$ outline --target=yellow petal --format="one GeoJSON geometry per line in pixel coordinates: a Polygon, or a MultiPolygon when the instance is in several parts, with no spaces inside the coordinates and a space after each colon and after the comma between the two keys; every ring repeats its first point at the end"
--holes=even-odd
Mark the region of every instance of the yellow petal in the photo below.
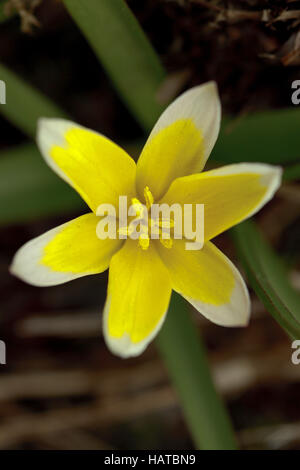
{"type": "Polygon", "coordinates": [[[207,242],[201,250],[195,251],[189,251],[185,249],[185,240],[174,240],[173,245],[171,249],[167,249],[160,245],[157,248],[162,259],[169,271],[173,289],[179,293],[185,298],[202,314],[214,323],[224,326],[243,326],[248,323],[250,311],[250,307],[248,291],[242,278],[238,271],[226,256],[210,242],[207,242]]]}
{"type": "Polygon", "coordinates": [[[154,127],[142,152],[137,165],[137,187],[140,198],[142,197],[144,189],[148,185],[156,201],[161,198],[175,178],[202,171],[217,138],[220,125],[220,115],[221,109],[216,86],[214,82],[210,82],[189,90],[176,99],[164,112],[154,127]]]}
{"type": "Polygon", "coordinates": [[[274,195],[281,183],[281,176],[282,172],[281,168],[263,164],[254,164],[243,163],[230,165],[217,169],[177,179],[173,183],[161,202],[172,204],[175,202],[183,204],[204,204],[204,237],[206,241],[214,237],[245,219],[251,216],[264,206],[274,195]]]}
{"type": "Polygon", "coordinates": [[[19,249],[14,258],[10,269],[13,274],[32,285],[39,286],[48,286],[61,284],[85,275],[94,274],[102,272],[108,268],[111,257],[122,245],[122,241],[118,240],[100,240],[96,234],[96,229],[99,218],[92,213],[78,217],[71,221],[53,229],[27,243],[19,249]]]}
{"type": "Polygon", "coordinates": [[[76,190],[95,213],[99,204],[106,203],[114,204],[117,208],[119,195],[133,195],[135,188],[136,165],[133,159],[122,149],[107,138],[95,132],[78,125],[72,122],[61,119],[46,119],[39,119],[37,137],[37,142],[41,152],[46,161],[53,170],[76,190]]]}
{"type": "Polygon", "coordinates": [[[113,353],[123,357],[136,356],[142,352],[157,333],[162,325],[168,308],[171,292],[171,286],[168,272],[157,253],[152,242],[147,250],[143,250],[138,246],[138,242],[128,239],[123,247],[111,260],[109,272],[109,281],[107,297],[103,319],[104,336],[108,346],[113,353]]]}

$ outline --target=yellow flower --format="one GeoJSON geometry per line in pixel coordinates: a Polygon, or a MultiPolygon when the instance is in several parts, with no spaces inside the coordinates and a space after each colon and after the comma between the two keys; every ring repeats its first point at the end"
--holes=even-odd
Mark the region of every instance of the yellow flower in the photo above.
{"type": "Polygon", "coordinates": [[[57,119],[41,119],[38,126],[37,143],[46,162],[81,195],[90,208],[91,212],[51,230],[24,245],[15,255],[11,269],[12,273],[35,286],[49,286],[63,283],[82,276],[100,273],[109,268],[109,284],[103,319],[103,329],[106,342],[111,351],[123,357],[135,356],[141,353],[161,328],[167,311],[172,289],[178,292],[206,317],[215,323],[225,326],[242,326],[248,323],[250,308],[248,292],[242,277],[230,261],[209,240],[255,213],[272,198],[281,181],[281,169],[263,164],[234,164],[201,173],[218,136],[220,121],[220,105],[216,85],[210,82],[189,90],[174,101],[161,116],[151,133],[137,163],[123,150],[104,136],[68,121],[57,119]],[[96,236],[96,228],[99,218],[95,214],[100,203],[109,203],[118,208],[119,195],[126,195],[136,205],[143,204],[149,209],[153,202],[172,204],[204,204],[205,227],[204,232],[205,243],[201,250],[186,251],[184,239],[162,240],[161,231],[165,222],[156,227],[160,235],[158,240],[149,239],[144,232],[139,240],[101,239],[96,236]]]}

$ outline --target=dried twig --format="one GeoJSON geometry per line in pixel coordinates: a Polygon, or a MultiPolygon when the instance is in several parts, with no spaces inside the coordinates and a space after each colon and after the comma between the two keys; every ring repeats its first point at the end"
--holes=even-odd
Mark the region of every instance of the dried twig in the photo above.
{"type": "Polygon", "coordinates": [[[57,433],[80,428],[110,426],[116,422],[136,419],[149,413],[165,411],[174,408],[177,404],[177,399],[174,393],[168,386],[157,391],[153,391],[145,393],[133,400],[131,397],[119,401],[113,400],[105,402],[97,402],[91,405],[66,408],[37,414],[25,413],[2,423],[0,430],[0,448],[4,449],[17,443],[29,439],[38,438],[57,433]]]}

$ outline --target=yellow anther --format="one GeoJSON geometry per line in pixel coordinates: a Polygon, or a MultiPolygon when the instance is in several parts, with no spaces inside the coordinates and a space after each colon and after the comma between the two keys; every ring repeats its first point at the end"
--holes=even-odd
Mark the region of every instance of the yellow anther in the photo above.
{"type": "Polygon", "coordinates": [[[168,249],[172,248],[173,244],[173,240],[171,239],[166,239],[160,238],[160,241],[164,247],[168,249]]]}
{"type": "Polygon", "coordinates": [[[131,199],[132,205],[136,205],[139,206],[141,205],[141,202],[136,198],[134,197],[131,199]]]}
{"type": "MultiPolygon", "coordinates": [[[[150,212],[148,215],[146,211],[150,211],[151,206],[154,202],[154,198],[148,186],[144,187],[144,193],[145,205],[140,202],[138,198],[135,197],[131,199],[132,206],[133,206],[138,218],[144,219],[140,221],[141,225],[141,232],[138,239],[138,243],[142,250],[148,250],[150,243],[150,238],[149,233],[157,239],[159,239],[163,246],[169,249],[173,246],[173,240],[169,238],[162,238],[163,233],[167,230],[170,231],[170,229],[174,227],[174,220],[167,218],[161,218],[153,219],[149,218],[150,212]]],[[[119,228],[118,234],[131,236],[131,232],[127,227],[119,228]]]]}
{"type": "Polygon", "coordinates": [[[144,207],[142,203],[136,198],[132,198],[131,201],[132,205],[134,208],[136,212],[137,217],[143,217],[144,207]]]}
{"type": "Polygon", "coordinates": [[[146,204],[147,209],[149,210],[154,201],[153,195],[152,194],[148,186],[147,185],[144,189],[144,196],[146,204]]]}

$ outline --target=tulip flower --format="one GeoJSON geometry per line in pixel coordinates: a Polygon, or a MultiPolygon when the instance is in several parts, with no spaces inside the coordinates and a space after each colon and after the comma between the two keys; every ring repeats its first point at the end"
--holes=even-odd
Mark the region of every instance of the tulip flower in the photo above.
{"type": "Polygon", "coordinates": [[[66,120],[41,118],[38,125],[37,143],[44,158],[51,168],[77,191],[90,208],[90,212],[51,230],[27,243],[16,253],[10,271],[28,283],[37,286],[53,286],[87,275],[100,273],[109,268],[108,292],[103,314],[103,330],[106,343],[112,352],[122,357],[139,355],[157,334],[164,321],[173,289],[190,302],[197,311],[216,324],[230,327],[248,325],[250,306],[247,288],[239,272],[231,262],[210,240],[254,214],[271,199],[281,183],[281,168],[259,163],[234,164],[207,171],[202,171],[218,136],[220,124],[221,107],[215,83],[210,82],[188,90],[167,107],[155,125],[142,151],[137,163],[121,148],[103,135],[66,120]],[[171,229],[172,238],[168,241],[162,236],[163,226],[172,227],[172,220],[157,225],[156,239],[150,238],[145,225],[138,239],[123,238],[127,229],[123,227],[117,231],[118,237],[101,239],[95,234],[99,218],[96,210],[102,202],[118,207],[119,197],[125,195],[138,208],[149,211],[153,204],[204,204],[204,246],[198,250],[186,250],[186,239],[177,239],[171,229]]]}

